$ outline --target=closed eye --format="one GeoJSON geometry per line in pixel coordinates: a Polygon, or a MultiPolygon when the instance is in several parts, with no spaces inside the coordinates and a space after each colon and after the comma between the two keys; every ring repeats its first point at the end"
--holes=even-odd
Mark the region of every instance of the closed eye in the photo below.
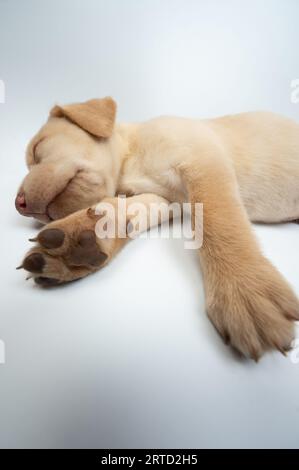
{"type": "Polygon", "coordinates": [[[33,161],[35,164],[39,164],[40,162],[40,157],[38,156],[37,149],[40,143],[45,140],[45,136],[44,138],[40,139],[34,146],[32,150],[32,155],[33,161]]]}

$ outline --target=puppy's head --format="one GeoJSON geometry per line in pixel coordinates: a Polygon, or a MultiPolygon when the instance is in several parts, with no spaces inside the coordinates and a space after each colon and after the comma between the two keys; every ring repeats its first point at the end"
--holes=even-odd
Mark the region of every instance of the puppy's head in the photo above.
{"type": "Polygon", "coordinates": [[[117,160],[117,148],[114,128],[116,109],[116,103],[110,98],[90,100],[84,103],[74,104],[63,106],[55,106],[51,111],[47,122],[34,137],[29,144],[26,153],[26,161],[29,172],[20,186],[15,203],[17,209],[22,215],[34,217],[43,222],[57,219],[96,203],[106,196],[113,196],[115,192],[115,183],[118,169],[117,160]]]}

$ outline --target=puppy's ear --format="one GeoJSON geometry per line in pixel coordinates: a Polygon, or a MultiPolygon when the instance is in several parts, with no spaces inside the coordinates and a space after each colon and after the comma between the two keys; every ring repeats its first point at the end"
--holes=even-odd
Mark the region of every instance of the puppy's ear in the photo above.
{"type": "Polygon", "coordinates": [[[82,103],[78,103],[62,106],[55,106],[50,112],[50,116],[55,117],[67,117],[69,120],[96,137],[102,137],[107,138],[111,136],[112,134],[115,121],[116,111],[116,103],[112,98],[107,97],[102,99],[93,99],[82,103]]]}

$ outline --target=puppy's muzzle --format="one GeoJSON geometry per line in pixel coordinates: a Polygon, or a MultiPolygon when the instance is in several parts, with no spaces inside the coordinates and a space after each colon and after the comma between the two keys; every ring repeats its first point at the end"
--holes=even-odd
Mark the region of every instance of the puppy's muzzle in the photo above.
{"type": "Polygon", "coordinates": [[[21,189],[17,195],[15,199],[15,206],[17,210],[21,215],[29,217],[33,217],[44,223],[48,223],[51,219],[47,213],[43,213],[35,212],[33,208],[34,207],[30,207],[30,202],[28,205],[24,191],[21,189]]]}

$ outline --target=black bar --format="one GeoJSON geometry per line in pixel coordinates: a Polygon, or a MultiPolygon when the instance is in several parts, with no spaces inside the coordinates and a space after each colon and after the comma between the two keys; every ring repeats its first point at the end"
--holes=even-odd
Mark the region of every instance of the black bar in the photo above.
{"type": "Polygon", "coordinates": [[[161,465],[168,465],[177,468],[181,466],[192,468],[210,468],[211,465],[216,464],[221,469],[222,465],[235,465],[239,468],[242,465],[254,463],[280,463],[285,466],[286,462],[298,465],[299,450],[240,450],[172,449],[84,449],[66,449],[56,450],[46,449],[42,450],[26,449],[17,450],[11,449],[7,450],[3,449],[0,452],[0,464],[2,469],[9,468],[14,465],[22,466],[29,465],[34,468],[42,468],[49,465],[54,468],[62,464],[73,465],[80,468],[100,468],[104,469],[111,466],[115,467],[119,466],[126,468],[158,467],[161,465]]]}

